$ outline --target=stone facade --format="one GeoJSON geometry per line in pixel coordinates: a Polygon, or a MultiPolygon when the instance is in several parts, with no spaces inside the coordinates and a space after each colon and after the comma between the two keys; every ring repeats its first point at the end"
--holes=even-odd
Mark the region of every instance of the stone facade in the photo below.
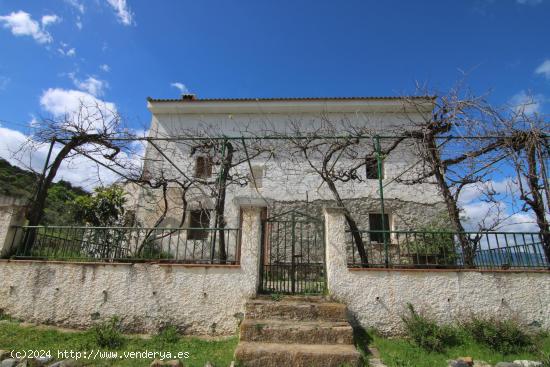
{"type": "Polygon", "coordinates": [[[425,313],[442,323],[450,323],[472,315],[493,316],[518,319],[522,324],[539,327],[546,330],[550,328],[550,272],[501,271],[417,270],[349,269],[347,264],[343,213],[338,209],[327,209],[325,213],[326,227],[326,261],[328,289],[331,296],[347,305],[356,323],[366,328],[375,328],[384,334],[395,335],[403,331],[401,318],[407,311],[407,303],[413,304],[418,311],[425,313]]]}

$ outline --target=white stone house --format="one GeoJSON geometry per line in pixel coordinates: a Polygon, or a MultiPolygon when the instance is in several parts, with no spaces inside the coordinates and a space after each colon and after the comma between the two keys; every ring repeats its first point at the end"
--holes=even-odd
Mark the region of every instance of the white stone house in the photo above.
{"type": "MultiPolygon", "coordinates": [[[[157,141],[147,144],[144,167],[146,174],[175,178],[186,176],[215,180],[219,172],[219,166],[211,165],[207,154],[191,153],[189,142],[183,143],[176,139],[197,136],[269,136],[289,134],[298,124],[307,132],[329,120],[335,127],[342,126],[342,135],[349,126],[366,127],[372,134],[385,135],[412,128],[415,121],[430,113],[433,107],[431,97],[417,97],[414,108],[398,97],[324,98],[214,99],[201,99],[185,94],[181,99],[148,99],[148,108],[153,115],[148,137],[175,139],[157,141]]],[[[226,228],[239,228],[240,208],[251,205],[265,207],[264,217],[268,217],[286,208],[293,208],[320,218],[323,206],[334,206],[333,194],[305,161],[285,161],[285,141],[270,141],[271,147],[279,151],[272,156],[262,155],[234,167],[234,171],[251,178],[243,185],[231,185],[227,187],[224,215],[226,228]]],[[[396,177],[407,177],[418,163],[419,158],[412,143],[404,141],[383,160],[382,181],[384,187],[385,211],[391,230],[416,228],[421,223],[429,222],[445,210],[435,184],[404,185],[395,181],[396,177]]],[[[379,178],[372,165],[368,166],[359,172],[362,180],[339,184],[339,191],[363,230],[380,225],[379,178]]],[[[187,215],[182,227],[214,226],[214,216],[210,215],[214,209],[216,198],[206,189],[193,188],[188,197],[187,215]]],[[[134,189],[128,204],[141,226],[151,226],[158,218],[164,206],[157,190],[134,189]]],[[[161,227],[181,226],[181,188],[171,184],[168,194],[170,207],[161,227]]]]}

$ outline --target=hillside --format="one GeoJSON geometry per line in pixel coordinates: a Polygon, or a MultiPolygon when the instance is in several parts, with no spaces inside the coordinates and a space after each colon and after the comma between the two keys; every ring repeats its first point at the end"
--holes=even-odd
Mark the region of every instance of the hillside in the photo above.
{"type": "MultiPolygon", "coordinates": [[[[68,182],[62,180],[53,184],[49,191],[47,200],[43,224],[48,225],[66,225],[75,224],[69,205],[77,196],[86,195],[90,195],[87,191],[68,182]]],[[[7,161],[0,158],[0,195],[3,195],[22,198],[25,200],[30,200],[34,193],[39,180],[39,176],[32,172],[20,168],[11,164],[7,161]]]]}

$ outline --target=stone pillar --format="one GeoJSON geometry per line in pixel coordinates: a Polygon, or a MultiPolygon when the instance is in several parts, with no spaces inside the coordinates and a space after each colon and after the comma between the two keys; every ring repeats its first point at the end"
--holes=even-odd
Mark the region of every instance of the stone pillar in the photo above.
{"type": "Polygon", "coordinates": [[[346,274],[348,273],[347,262],[346,244],[345,239],[345,219],[343,210],[340,208],[324,208],[325,226],[325,240],[327,280],[327,286],[329,294],[339,299],[339,289],[342,289],[341,285],[346,281],[346,274]]]}
{"type": "Polygon", "coordinates": [[[13,245],[18,244],[22,234],[22,230],[16,230],[15,226],[25,225],[25,207],[22,201],[12,197],[0,196],[0,258],[8,256],[13,245]]]}
{"type": "Polygon", "coordinates": [[[243,271],[246,275],[247,283],[247,287],[251,287],[247,291],[251,297],[256,294],[259,286],[261,231],[261,207],[251,206],[247,206],[245,207],[241,207],[242,211],[241,236],[240,265],[243,271]]]}

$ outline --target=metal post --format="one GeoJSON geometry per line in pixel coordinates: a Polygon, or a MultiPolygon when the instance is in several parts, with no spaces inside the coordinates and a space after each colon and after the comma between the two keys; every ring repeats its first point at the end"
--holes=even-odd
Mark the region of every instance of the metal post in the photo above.
{"type": "Polygon", "coordinates": [[[375,137],[375,145],[377,161],[377,166],[379,187],[380,203],[381,212],[382,232],[384,249],[385,257],[384,261],[385,263],[385,267],[388,268],[389,266],[388,241],[386,230],[385,215],[384,196],[383,192],[382,171],[382,160],[380,144],[380,138],[377,134],[375,137]]]}
{"type": "Polygon", "coordinates": [[[291,215],[291,224],[292,228],[291,237],[292,245],[291,249],[292,253],[291,262],[291,291],[294,295],[295,291],[295,227],[296,223],[295,212],[293,211],[291,215]]]}
{"type": "MultiPolygon", "coordinates": [[[[41,176],[33,196],[33,202],[35,202],[37,198],[38,194],[43,187],[51,156],[56,140],[54,137],[51,142],[41,176]]],[[[21,243],[22,249],[18,249],[17,252],[21,252],[25,256],[30,254],[36,234],[36,228],[33,228],[26,231],[23,239],[21,243]]]]}

